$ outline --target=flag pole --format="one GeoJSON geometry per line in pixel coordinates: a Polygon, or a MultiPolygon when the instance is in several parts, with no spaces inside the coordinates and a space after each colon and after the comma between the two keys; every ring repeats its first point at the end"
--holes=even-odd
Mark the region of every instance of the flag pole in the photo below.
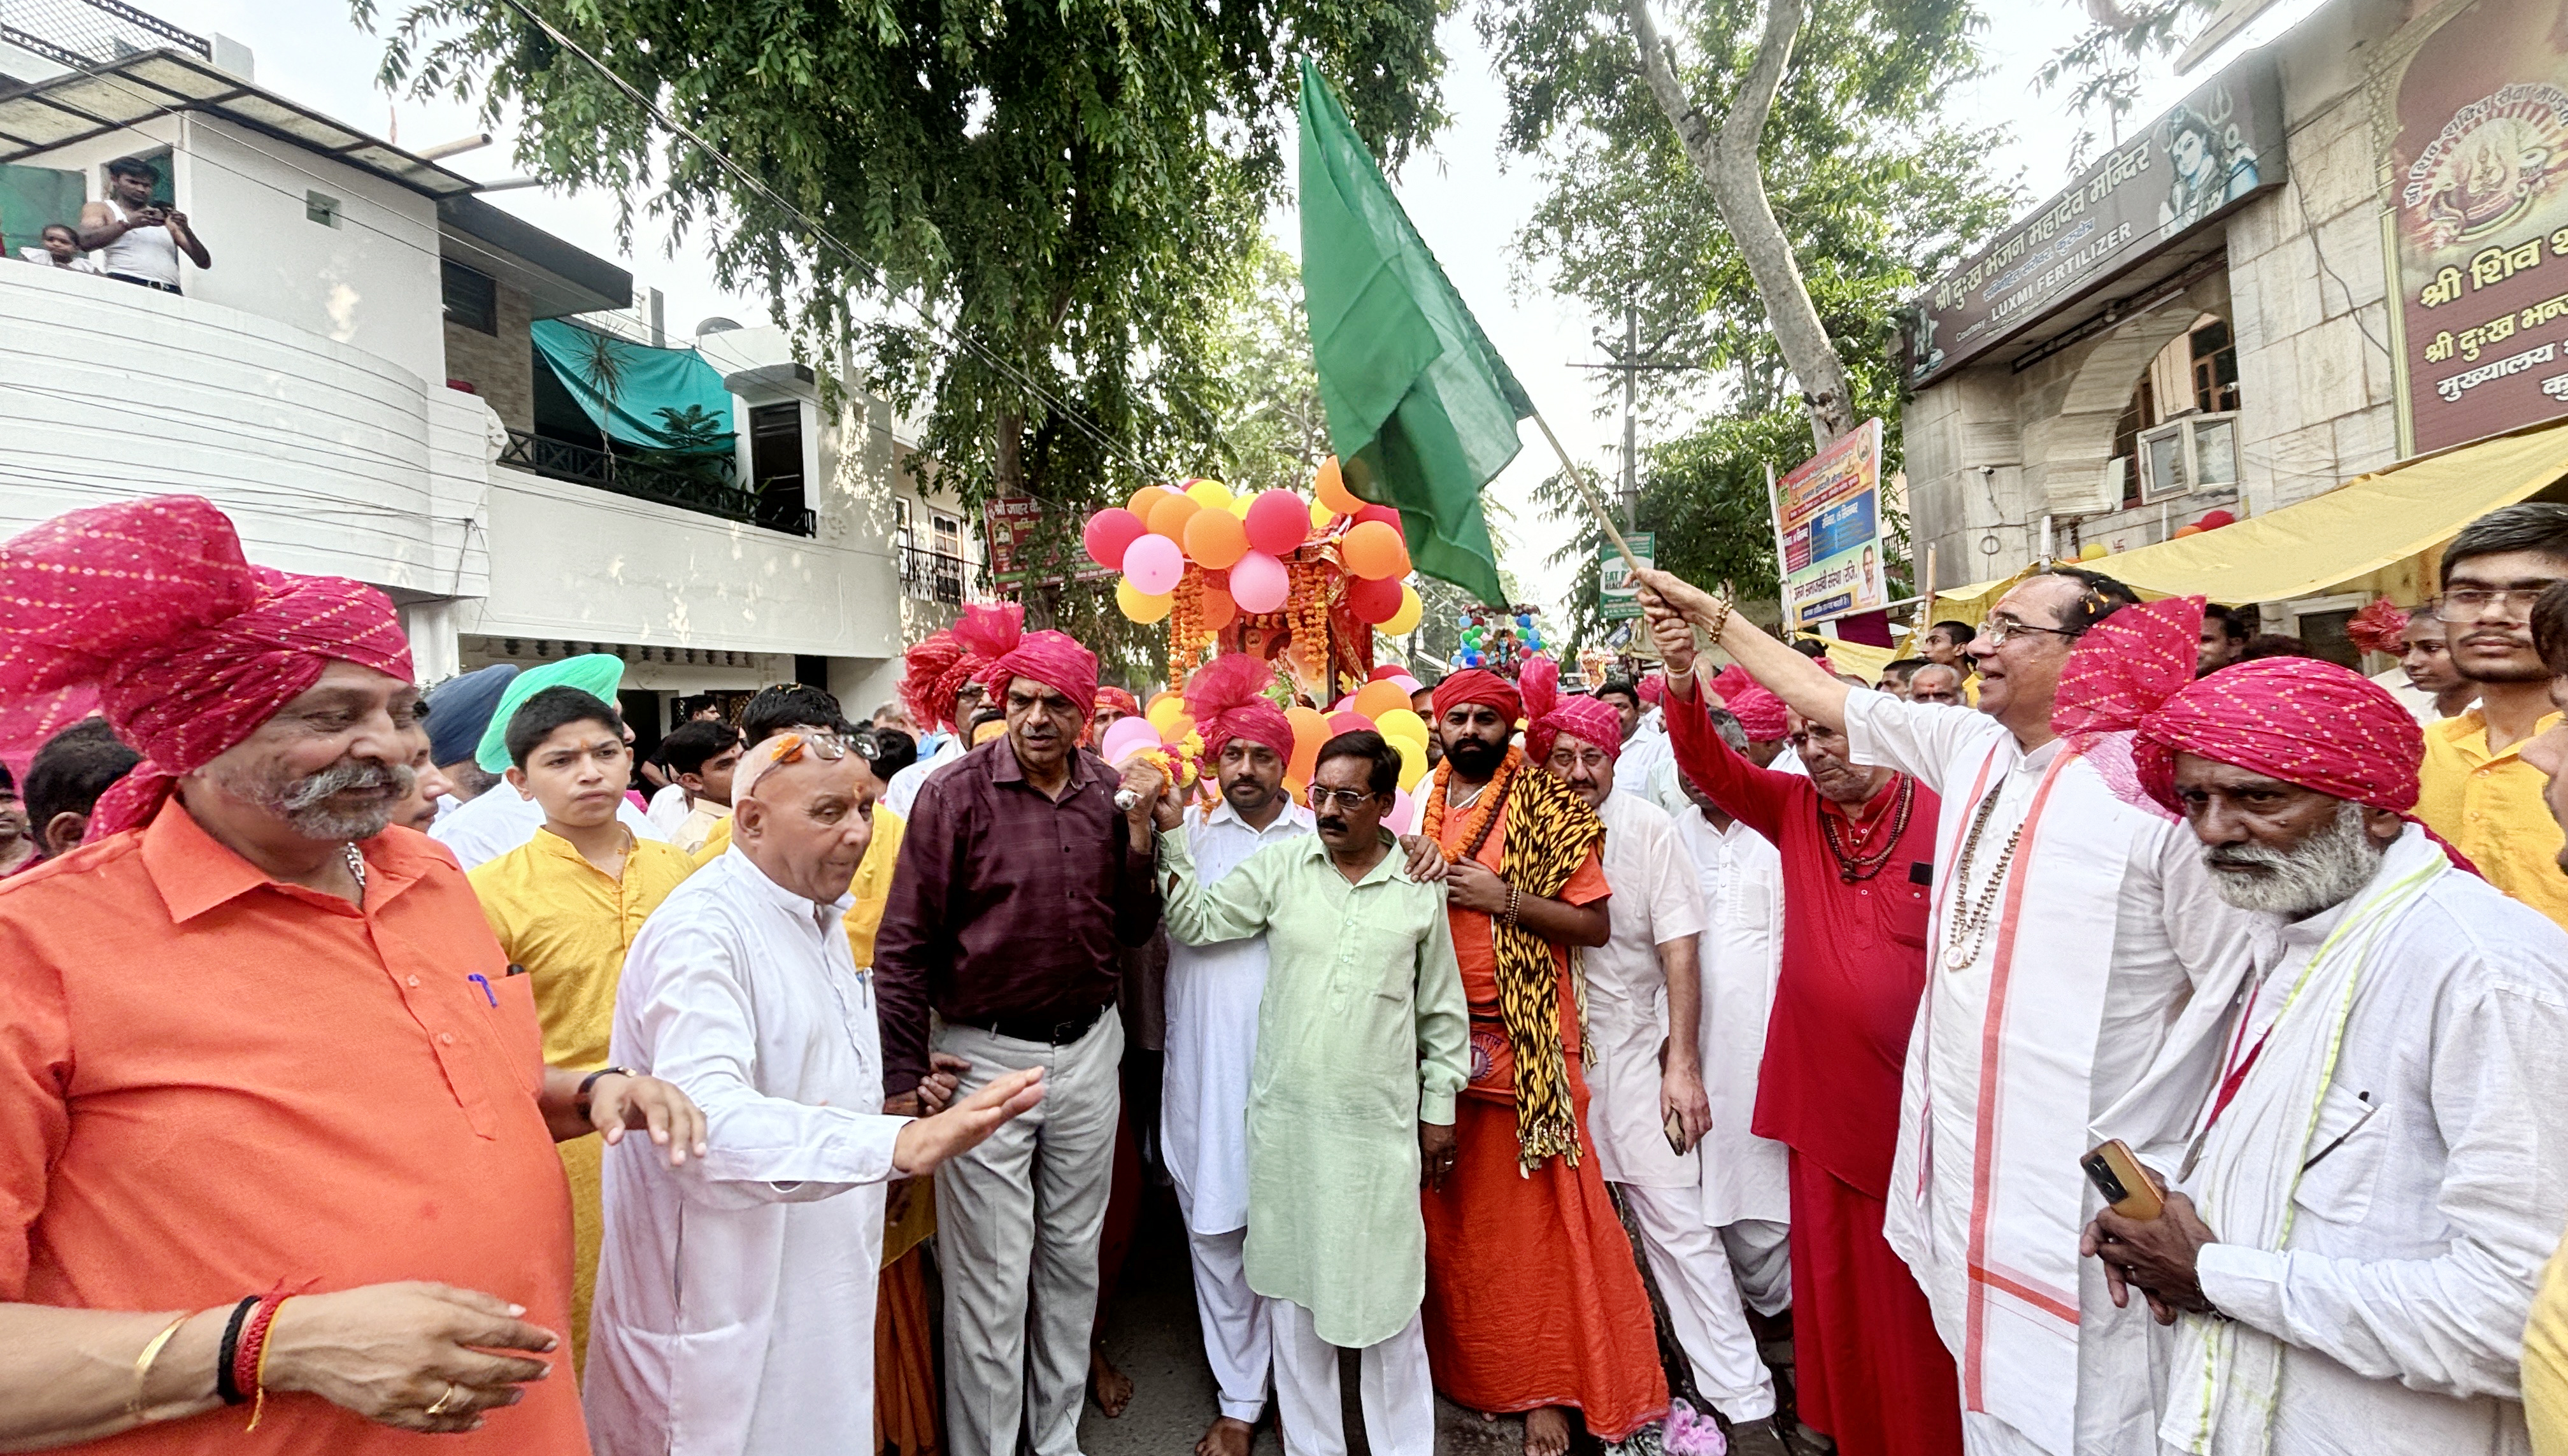
{"type": "Polygon", "coordinates": [[[1609,540],[1636,577],[1643,568],[1611,517],[1599,492],[1583,470],[1573,461],[1542,415],[1537,410],[1532,418],[1579,490],[1609,540]]]}

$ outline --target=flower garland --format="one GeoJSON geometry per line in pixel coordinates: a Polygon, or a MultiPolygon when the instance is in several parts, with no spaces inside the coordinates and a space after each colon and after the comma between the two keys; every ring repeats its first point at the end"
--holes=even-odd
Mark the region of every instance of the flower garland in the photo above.
{"type": "MultiPolygon", "coordinates": [[[[1487,839],[1489,820],[1505,802],[1512,778],[1526,761],[1521,750],[1510,745],[1499,767],[1467,810],[1459,842],[1474,852],[1487,839]]],[[[1438,764],[1432,780],[1432,792],[1425,807],[1422,833],[1426,838],[1441,845],[1446,842],[1443,832],[1445,818],[1446,796],[1453,766],[1449,756],[1438,764]]]]}

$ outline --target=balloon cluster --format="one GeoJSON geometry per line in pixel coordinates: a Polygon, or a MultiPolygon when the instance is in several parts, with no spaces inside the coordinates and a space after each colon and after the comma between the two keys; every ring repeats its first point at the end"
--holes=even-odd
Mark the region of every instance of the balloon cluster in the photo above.
{"type": "Polygon", "coordinates": [[[1504,672],[1511,671],[1526,655],[1544,648],[1548,641],[1535,619],[1537,609],[1529,605],[1474,608],[1456,615],[1460,631],[1459,644],[1447,663],[1455,669],[1485,667],[1504,672]]]}
{"type": "Polygon", "coordinates": [[[1418,808],[1410,792],[1431,772],[1427,751],[1428,722],[1412,708],[1413,696],[1423,685],[1415,678],[1390,666],[1378,667],[1374,678],[1333,705],[1327,714],[1301,705],[1286,710],[1295,732],[1295,751],[1285,779],[1299,801],[1307,802],[1307,789],[1321,747],[1328,739],[1342,733],[1365,730],[1377,731],[1402,757],[1395,805],[1385,824],[1397,833],[1413,833],[1418,820],[1418,808]]]}
{"type": "Polygon", "coordinates": [[[1424,609],[1417,592],[1402,580],[1412,569],[1397,511],[1364,502],[1348,491],[1334,457],[1317,471],[1310,500],[1283,488],[1236,496],[1220,481],[1193,478],[1174,489],[1144,486],[1124,506],[1098,511],[1084,526],[1083,543],[1092,560],[1123,573],[1117,587],[1118,606],[1134,622],[1153,623],[1168,617],[1188,581],[1199,594],[1194,626],[1216,632],[1242,614],[1259,615],[1282,611],[1294,586],[1287,560],[1325,562],[1344,577],[1344,600],[1357,618],[1393,634],[1414,630],[1424,609]]]}
{"type": "MultiPolygon", "coordinates": [[[[2237,519],[2233,513],[2225,510],[2213,510],[2206,513],[2195,521],[2175,528],[2169,535],[2169,540],[2187,539],[2234,524],[2237,519]]],[[[2100,559],[2110,554],[2110,548],[2102,541],[2089,541],[2082,545],[2077,558],[2083,562],[2100,559]]]]}
{"type": "Polygon", "coordinates": [[[1152,699],[1142,716],[1122,718],[1109,727],[1099,744],[1099,755],[1119,769],[1138,757],[1152,762],[1180,794],[1204,778],[1205,745],[1193,719],[1184,710],[1182,696],[1165,691],[1152,699]]]}

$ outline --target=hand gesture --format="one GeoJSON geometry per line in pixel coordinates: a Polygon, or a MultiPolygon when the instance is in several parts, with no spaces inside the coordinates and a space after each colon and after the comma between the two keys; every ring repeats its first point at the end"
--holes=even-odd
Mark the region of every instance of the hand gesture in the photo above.
{"type": "Polygon", "coordinates": [[[1717,601],[1713,594],[1665,570],[1645,567],[1636,572],[1637,595],[1647,612],[1655,599],[1661,610],[1671,610],[1698,625],[1710,626],[1717,601]]]}
{"type": "Polygon", "coordinates": [[[1693,624],[1680,615],[1670,611],[1650,615],[1649,628],[1671,679],[1683,677],[1692,672],[1698,655],[1693,624]]]}
{"type": "Polygon", "coordinates": [[[486,1409],[517,1403],[524,1383],[547,1378],[551,1367],[546,1360],[490,1351],[553,1352],[561,1342],[555,1333],[522,1321],[523,1308],[486,1293],[430,1282],[402,1282],[289,1298],[277,1309],[267,1337],[264,1383],[269,1390],[308,1392],[379,1423],[419,1432],[454,1433],[479,1429],[486,1409]]]}
{"type": "Polygon", "coordinates": [[[676,1085],[653,1077],[609,1074],[591,1086],[590,1119],[609,1147],[619,1143],[627,1130],[648,1131],[651,1141],[665,1149],[664,1160],[672,1169],[683,1165],[690,1153],[701,1159],[706,1153],[706,1120],[700,1108],[676,1085]]]}
{"type": "Polygon", "coordinates": [[[1465,859],[1448,866],[1445,882],[1449,904],[1467,910],[1491,914],[1502,913],[1506,907],[1509,890],[1506,882],[1485,866],[1474,860],[1465,859]]]}
{"type": "Polygon", "coordinates": [[[937,1115],[913,1121],[900,1128],[895,1141],[893,1164],[899,1175],[919,1176],[978,1145],[1004,1124],[1041,1103],[1045,1094],[1042,1067],[1008,1073],[937,1115]]]}
{"type": "Polygon", "coordinates": [[[961,1077],[969,1072],[969,1061],[947,1053],[931,1052],[929,1073],[909,1092],[886,1098],[881,1109],[885,1115],[913,1118],[941,1113],[950,1104],[961,1077]]]}
{"type": "Polygon", "coordinates": [[[1410,879],[1421,884],[1438,884],[1446,881],[1447,863],[1436,842],[1423,835],[1398,836],[1398,841],[1408,858],[1406,871],[1410,879]]]}
{"type": "Polygon", "coordinates": [[[1684,1149],[1692,1149],[1708,1134],[1713,1121],[1706,1092],[1699,1073],[1692,1067],[1672,1063],[1662,1074],[1660,1122],[1664,1125],[1672,1113],[1680,1125],[1684,1149]]]}
{"type": "Polygon", "coordinates": [[[1422,1159],[1422,1186],[1429,1191],[1440,1190],[1451,1172],[1457,1158],[1458,1140],[1454,1128],[1450,1124],[1441,1125],[1422,1122],[1418,1127],[1422,1159]]]}

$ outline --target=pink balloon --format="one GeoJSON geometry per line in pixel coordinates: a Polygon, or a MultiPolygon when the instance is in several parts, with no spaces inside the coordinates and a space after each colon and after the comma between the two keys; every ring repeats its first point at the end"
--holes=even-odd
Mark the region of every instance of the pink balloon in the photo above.
{"type": "Polygon", "coordinates": [[[1229,593],[1241,611],[1255,614],[1273,612],[1283,605],[1289,593],[1290,577],[1285,565],[1273,555],[1260,550],[1251,550],[1229,568],[1229,593]]]}
{"type": "Polygon", "coordinates": [[[1363,731],[1372,731],[1375,727],[1374,722],[1351,710],[1334,714],[1328,720],[1328,725],[1333,735],[1363,731]]]}
{"type": "Polygon", "coordinates": [[[1417,832],[1419,808],[1409,790],[1396,790],[1395,805],[1384,825],[1397,835],[1417,832]]]}
{"type": "Polygon", "coordinates": [[[1303,545],[1311,528],[1309,506],[1294,492],[1279,489],[1263,492],[1250,504],[1244,524],[1249,541],[1254,549],[1279,557],[1303,545]]]}
{"type": "Polygon", "coordinates": [[[1112,508],[1095,513],[1086,524],[1083,534],[1084,545],[1091,557],[1101,565],[1113,569],[1120,569],[1124,553],[1132,543],[1147,532],[1146,524],[1134,513],[1123,508],[1112,508]]]}
{"type": "Polygon", "coordinates": [[[1118,721],[1108,729],[1100,745],[1100,755],[1110,763],[1120,765],[1127,755],[1158,746],[1162,741],[1157,730],[1143,717],[1127,717],[1118,721]]]}
{"type": "Polygon", "coordinates": [[[1153,596],[1162,595],[1174,589],[1182,577],[1185,566],[1183,551],[1177,543],[1163,536],[1145,535],[1137,538],[1127,546],[1121,562],[1124,574],[1136,591],[1153,596]]]}
{"type": "Polygon", "coordinates": [[[1417,678],[1405,673],[1393,675],[1389,680],[1393,681],[1405,691],[1413,696],[1425,686],[1417,678]]]}

